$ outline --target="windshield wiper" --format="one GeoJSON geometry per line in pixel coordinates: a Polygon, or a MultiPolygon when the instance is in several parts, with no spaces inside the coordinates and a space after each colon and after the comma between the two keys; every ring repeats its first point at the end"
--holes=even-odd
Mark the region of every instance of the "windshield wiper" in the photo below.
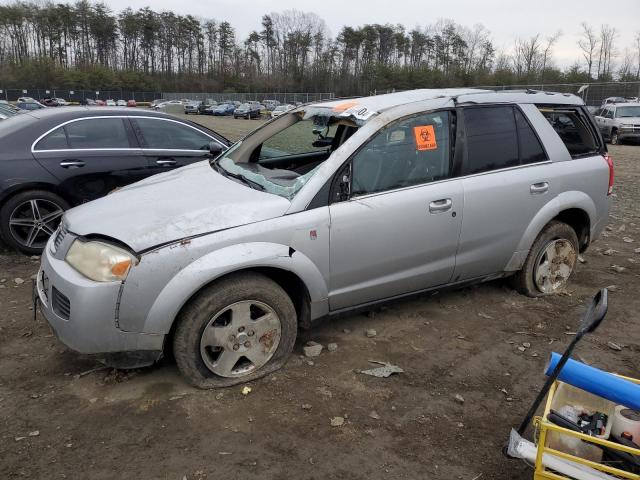
{"type": "Polygon", "coordinates": [[[211,163],[217,171],[226,177],[235,179],[240,181],[251,188],[262,191],[266,188],[262,185],[249,179],[242,175],[229,172],[218,164],[219,159],[214,159],[211,163]]]}

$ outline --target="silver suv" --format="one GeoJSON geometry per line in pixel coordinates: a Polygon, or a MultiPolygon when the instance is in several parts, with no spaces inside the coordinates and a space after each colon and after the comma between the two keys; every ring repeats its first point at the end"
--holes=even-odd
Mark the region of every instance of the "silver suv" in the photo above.
{"type": "Polygon", "coordinates": [[[640,103],[634,103],[627,102],[621,103],[610,104],[604,107],[595,114],[596,122],[604,137],[609,140],[611,144],[619,144],[627,140],[640,141],[640,103]]]}
{"type": "Polygon", "coordinates": [[[310,326],[316,320],[417,293],[511,276],[517,289],[530,296],[550,295],[564,288],[576,265],[576,258],[607,225],[614,168],[597,128],[578,97],[560,94],[453,89],[413,91],[300,106],[263,125],[216,158],[152,177],[69,211],[44,251],[36,285],[41,308],[59,339],[72,349],[124,368],[152,364],[171,346],[180,371],[194,385],[205,388],[230,385],[258,378],[281,367],[294,347],[298,329],[310,326]]]}

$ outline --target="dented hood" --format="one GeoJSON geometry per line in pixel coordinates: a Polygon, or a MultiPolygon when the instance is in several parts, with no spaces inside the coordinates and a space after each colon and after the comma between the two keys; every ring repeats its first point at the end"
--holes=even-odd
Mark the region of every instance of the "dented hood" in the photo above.
{"type": "Polygon", "coordinates": [[[185,167],[150,177],[121,189],[114,193],[70,210],[65,214],[68,230],[79,235],[103,235],[122,241],[137,252],[162,244],[193,236],[273,218],[283,215],[290,205],[289,201],[279,196],[256,190],[223,176],[212,169],[207,160],[185,167]]]}

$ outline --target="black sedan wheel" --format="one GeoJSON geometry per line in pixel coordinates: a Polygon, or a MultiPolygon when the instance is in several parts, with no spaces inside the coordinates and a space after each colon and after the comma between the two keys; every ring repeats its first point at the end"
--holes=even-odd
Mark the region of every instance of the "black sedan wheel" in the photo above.
{"type": "Polygon", "coordinates": [[[49,238],[58,227],[65,210],[69,208],[69,204],[63,199],[57,195],[47,191],[30,190],[30,191],[22,192],[9,199],[0,210],[0,229],[3,238],[7,245],[24,253],[33,255],[41,252],[49,238]]]}

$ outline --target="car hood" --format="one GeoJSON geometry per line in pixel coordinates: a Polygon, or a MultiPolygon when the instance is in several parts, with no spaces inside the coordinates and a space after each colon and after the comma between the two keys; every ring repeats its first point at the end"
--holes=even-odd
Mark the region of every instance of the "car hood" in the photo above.
{"type": "Polygon", "coordinates": [[[291,203],[285,198],[253,189],[221,175],[213,170],[206,160],[179,169],[153,176],[123,188],[107,196],[69,210],[65,215],[67,227],[71,232],[80,235],[101,235],[111,237],[123,242],[137,252],[185,238],[278,217],[285,214],[291,203]]]}
{"type": "Polygon", "coordinates": [[[640,117],[619,117],[617,120],[622,124],[633,124],[635,125],[640,124],[640,117]]]}

